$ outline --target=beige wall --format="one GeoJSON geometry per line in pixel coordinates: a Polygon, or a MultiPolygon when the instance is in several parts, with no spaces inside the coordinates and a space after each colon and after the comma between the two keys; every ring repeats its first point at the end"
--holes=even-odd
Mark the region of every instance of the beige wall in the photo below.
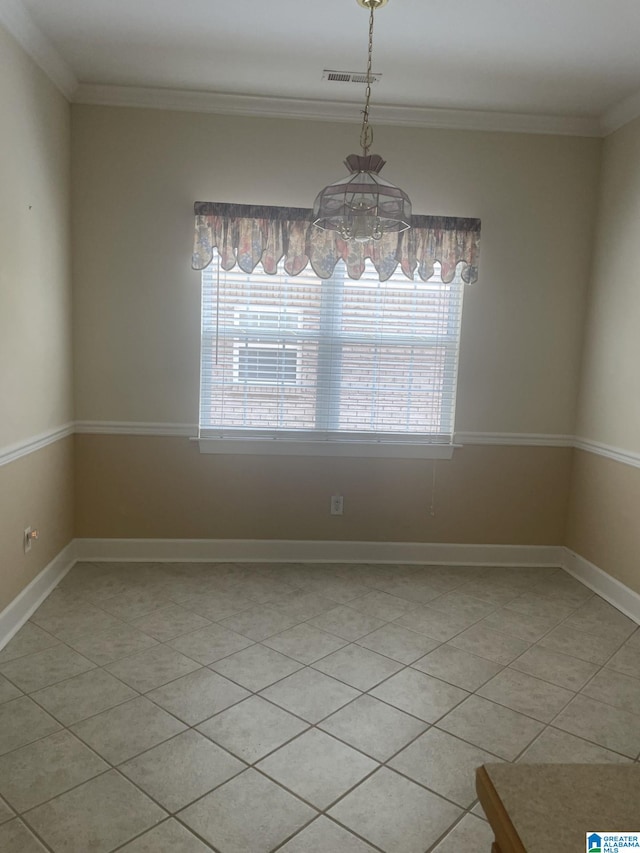
{"type": "Polygon", "coordinates": [[[640,453],[640,388],[638,366],[640,362],[640,336],[638,332],[640,313],[640,118],[608,137],[604,143],[598,219],[585,337],[582,382],[576,432],[579,436],[635,453],[640,453]]]}
{"type": "Polygon", "coordinates": [[[70,268],[69,151],[70,138],[69,105],[11,37],[0,28],[0,53],[2,60],[0,79],[0,276],[0,398],[2,405],[0,424],[0,449],[73,420],[70,268]]]}
{"type": "MultiPolygon", "coordinates": [[[[580,437],[614,447],[635,455],[640,454],[640,335],[638,329],[640,312],[640,118],[607,137],[604,144],[598,220],[586,324],[582,375],[576,431],[580,437]]],[[[572,486],[567,542],[571,548],[640,593],[640,528],[637,517],[640,506],[640,468],[578,450],[572,486]]]]}
{"type": "Polygon", "coordinates": [[[350,459],[262,456],[200,455],[196,444],[182,437],[161,437],[77,435],[76,440],[76,534],[83,537],[281,539],[530,544],[562,544],[572,450],[568,448],[467,447],[457,452],[451,462],[437,462],[434,518],[430,514],[433,463],[429,461],[376,459],[350,459]],[[343,517],[329,516],[329,495],[344,494],[345,512],[343,517]]]}
{"type": "MultiPolygon", "coordinates": [[[[193,222],[192,205],[195,199],[310,206],[320,187],[343,174],[343,157],[358,145],[355,125],[231,117],[162,111],[75,105],[73,115],[73,206],[75,249],[75,364],[77,417],[81,420],[193,423],[197,422],[199,369],[199,274],[190,270],[193,222]]],[[[585,291],[595,207],[601,140],[535,135],[376,127],[376,149],[386,156],[388,177],[410,190],[416,213],[482,217],[483,233],[480,282],[465,293],[457,430],[565,434],[573,431],[585,291]]]]}
{"type": "MultiPolygon", "coordinates": [[[[194,200],[310,206],[321,186],[341,175],[343,157],[358,145],[355,125],[259,119],[77,105],[73,107],[74,324],[76,409],[78,420],[196,424],[198,408],[199,356],[199,275],[190,270],[194,200]]],[[[457,430],[562,434],[573,433],[586,281],[593,224],[601,142],[591,139],[378,127],[375,148],[387,157],[387,177],[410,189],[415,212],[482,217],[483,235],[480,282],[465,293],[457,430]]],[[[446,507],[434,522],[425,515],[425,496],[430,480],[430,465],[394,461],[203,457],[187,442],[93,436],[78,439],[78,534],[82,536],[191,536],[382,539],[450,541],[561,543],[569,485],[568,452],[539,449],[467,448],[439,466],[439,488],[446,507]],[[344,493],[347,509],[341,522],[328,518],[328,498],[335,492],[344,493]]]]}
{"type": "MultiPolygon", "coordinates": [[[[159,111],[69,105],[10,37],[0,28],[0,258],[0,451],[73,420],[79,420],[196,423],[198,404],[199,275],[189,269],[194,199],[309,206],[319,188],[340,175],[343,156],[358,147],[356,125],[243,118],[159,111]],[[72,307],[69,268],[70,206],[73,210],[75,287],[72,307]],[[72,205],[69,193],[71,135],[72,205]]],[[[436,515],[428,515],[432,462],[202,455],[184,439],[86,435],[64,440],[0,468],[0,609],[75,535],[79,536],[292,538],[543,544],[566,544],[640,592],[639,530],[634,515],[640,496],[640,469],[563,448],[467,447],[437,466],[436,515]],[[22,528],[37,525],[43,537],[28,557],[22,553],[22,528]],[[329,494],[345,495],[345,517],[328,517],[329,494]]],[[[599,201],[597,191],[603,144],[591,139],[378,127],[375,147],[389,160],[385,175],[410,190],[416,212],[482,218],[481,280],[465,296],[457,421],[458,432],[573,434],[640,454],[640,399],[637,388],[640,245],[640,119],[609,137],[604,143],[599,201]],[[587,293],[596,210],[599,214],[590,289],[587,293]]]]}
{"type": "MultiPolygon", "coordinates": [[[[0,28],[0,55],[2,59],[0,89],[0,451],[73,421],[70,253],[70,112],[68,103],[7,33],[0,28]]],[[[67,440],[0,467],[0,608],[14,597],[72,537],[72,441],[67,440]],[[23,529],[29,525],[40,528],[41,538],[27,557],[22,550],[23,529]]]]}
{"type": "Polygon", "coordinates": [[[635,467],[606,458],[594,453],[576,450],[574,463],[570,506],[565,545],[640,594],[640,527],[638,523],[638,509],[640,505],[640,471],[635,467]]]}
{"type": "Polygon", "coordinates": [[[73,435],[65,438],[0,468],[0,611],[70,542],[74,535],[73,464],[73,435]],[[40,537],[28,554],[23,553],[22,532],[28,524],[38,528],[40,537]]]}

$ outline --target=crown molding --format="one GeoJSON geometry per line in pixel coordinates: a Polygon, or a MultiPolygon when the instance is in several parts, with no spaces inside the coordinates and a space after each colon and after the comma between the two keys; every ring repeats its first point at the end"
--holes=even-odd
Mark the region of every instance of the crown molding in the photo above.
{"type": "Polygon", "coordinates": [[[605,112],[599,120],[603,137],[609,135],[640,116],[640,91],[628,97],[605,112]]]}
{"type": "MultiPolygon", "coordinates": [[[[73,98],[74,103],[113,106],[119,106],[272,118],[297,119],[360,123],[360,107],[354,103],[254,96],[223,93],[136,87],[80,84],[73,98]]],[[[450,129],[598,137],[602,131],[596,118],[568,117],[483,111],[375,105],[375,124],[440,129],[450,129]]]]}
{"type": "MultiPolygon", "coordinates": [[[[245,116],[315,120],[360,123],[360,109],[356,103],[256,96],[162,88],[82,84],[52,42],[37,25],[21,0],[0,0],[0,23],[17,41],[69,101],[82,104],[132,107],[245,116]]],[[[455,109],[412,107],[385,105],[376,106],[375,117],[377,124],[426,128],[597,137],[607,136],[640,116],[640,92],[636,92],[607,111],[598,118],[455,109]]]]}
{"type": "Polygon", "coordinates": [[[67,99],[71,101],[78,86],[78,82],[73,72],[53,44],[35,23],[32,17],[20,0],[0,0],[0,22],[56,86],[67,99]]]}

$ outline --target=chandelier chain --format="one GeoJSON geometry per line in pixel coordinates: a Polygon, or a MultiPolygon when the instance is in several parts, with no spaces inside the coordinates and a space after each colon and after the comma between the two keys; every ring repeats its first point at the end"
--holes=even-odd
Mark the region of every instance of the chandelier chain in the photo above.
{"type": "Polygon", "coordinates": [[[368,155],[371,146],[373,142],[373,130],[369,124],[369,114],[371,93],[372,71],[373,38],[374,24],[374,16],[375,4],[371,2],[370,9],[369,28],[368,51],[368,57],[366,77],[366,88],[365,103],[363,111],[363,120],[360,139],[362,149],[364,156],[368,155]]]}
{"type": "Polygon", "coordinates": [[[374,11],[387,4],[388,0],[357,0],[359,5],[369,10],[368,54],[365,80],[366,92],[364,106],[361,111],[362,121],[360,136],[362,155],[350,154],[344,162],[349,172],[347,176],[326,186],[317,196],[314,205],[314,226],[327,231],[336,232],[342,240],[359,243],[381,240],[388,233],[400,233],[411,227],[411,202],[406,192],[378,176],[385,163],[384,158],[369,153],[373,142],[373,131],[369,124],[371,92],[373,80],[372,66],[374,28],[374,11]]]}

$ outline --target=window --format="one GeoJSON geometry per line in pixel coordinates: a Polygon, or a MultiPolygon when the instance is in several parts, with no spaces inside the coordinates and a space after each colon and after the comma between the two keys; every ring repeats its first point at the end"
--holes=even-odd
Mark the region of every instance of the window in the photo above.
{"type": "Polygon", "coordinates": [[[305,453],[311,444],[347,448],[350,454],[365,446],[450,446],[453,435],[463,284],[458,276],[450,283],[442,283],[437,271],[430,281],[409,280],[399,271],[382,283],[371,266],[358,281],[347,277],[341,263],[330,280],[321,280],[312,273],[289,276],[282,270],[268,276],[258,268],[249,275],[238,268],[225,272],[216,260],[202,272],[202,320],[200,430],[201,438],[245,439],[275,445],[279,439],[305,443],[305,453]]]}

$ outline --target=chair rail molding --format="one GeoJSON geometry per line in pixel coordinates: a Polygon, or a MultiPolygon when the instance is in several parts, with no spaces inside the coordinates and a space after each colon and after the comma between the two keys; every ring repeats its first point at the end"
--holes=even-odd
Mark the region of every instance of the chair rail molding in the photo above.
{"type": "Polygon", "coordinates": [[[70,422],[59,427],[54,428],[16,443],[4,447],[0,447],[0,467],[30,454],[75,433],[76,430],[74,422],[70,422]]]}

